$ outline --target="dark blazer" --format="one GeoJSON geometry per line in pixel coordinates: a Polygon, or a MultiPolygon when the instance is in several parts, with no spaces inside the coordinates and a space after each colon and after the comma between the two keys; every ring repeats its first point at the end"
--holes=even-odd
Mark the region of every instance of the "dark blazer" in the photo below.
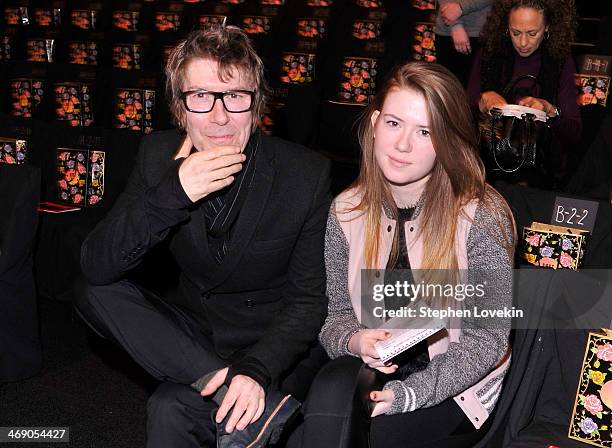
{"type": "Polygon", "coordinates": [[[142,138],[136,165],[125,190],[105,219],[97,225],[82,246],[81,263],[87,279],[94,284],[107,284],[118,280],[128,271],[137,265],[151,248],[166,238],[181,272],[177,294],[165,299],[197,314],[204,333],[209,335],[218,354],[226,360],[250,360],[260,368],[264,365],[269,381],[278,378],[316,338],[327,313],[323,253],[324,235],[329,204],[329,162],[308,149],[279,139],[263,136],[255,167],[255,174],[245,202],[233,227],[230,245],[221,266],[214,261],[208,247],[205,218],[199,203],[185,207],[176,200],[177,192],[186,198],[178,181],[179,162],[172,159],[181,141],[177,131],[163,131],[142,138]]]}

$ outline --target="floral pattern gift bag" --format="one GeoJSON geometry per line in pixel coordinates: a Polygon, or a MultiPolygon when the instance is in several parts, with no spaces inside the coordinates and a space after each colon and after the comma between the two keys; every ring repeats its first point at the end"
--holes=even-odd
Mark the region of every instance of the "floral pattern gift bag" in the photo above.
{"type": "Polygon", "coordinates": [[[611,419],[612,413],[612,330],[604,330],[604,333],[589,333],[584,359],[569,430],[568,437],[595,446],[608,448],[612,447],[611,419]]]}
{"type": "Polygon", "coordinates": [[[536,266],[557,269],[571,269],[575,270],[579,269],[585,252],[588,237],[590,233],[585,230],[558,226],[550,224],[545,224],[536,222],[532,222],[532,224],[523,228],[522,247],[521,256],[527,262],[536,266]]]}

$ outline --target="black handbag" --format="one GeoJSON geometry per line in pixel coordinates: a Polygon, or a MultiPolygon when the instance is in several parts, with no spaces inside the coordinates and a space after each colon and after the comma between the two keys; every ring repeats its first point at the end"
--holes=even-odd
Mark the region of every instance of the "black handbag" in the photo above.
{"type": "MultiPolygon", "coordinates": [[[[481,154],[488,169],[499,172],[508,173],[515,173],[520,170],[529,168],[534,169],[544,175],[547,171],[548,150],[550,146],[549,124],[545,113],[520,106],[511,105],[504,109],[492,108],[488,117],[481,120],[480,128],[481,146],[481,154]]],[[[531,75],[524,75],[515,79],[504,90],[504,98],[508,98],[509,94],[519,81],[526,78],[534,80],[537,85],[537,78],[531,75]]]]}

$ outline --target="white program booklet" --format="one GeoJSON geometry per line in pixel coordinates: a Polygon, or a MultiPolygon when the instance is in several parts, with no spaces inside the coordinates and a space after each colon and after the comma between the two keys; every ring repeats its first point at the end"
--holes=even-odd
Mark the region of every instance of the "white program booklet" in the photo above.
{"type": "Polygon", "coordinates": [[[500,108],[502,115],[507,116],[514,116],[518,118],[522,118],[526,114],[530,114],[534,115],[535,119],[539,121],[546,122],[548,118],[546,112],[536,109],[525,106],[518,105],[514,104],[508,104],[500,108]]]}
{"type": "Polygon", "coordinates": [[[395,318],[391,319],[384,324],[380,329],[385,329],[393,335],[385,341],[379,341],[374,344],[380,357],[381,361],[385,362],[389,360],[437,332],[446,327],[447,320],[436,317],[416,317],[412,318],[395,318]]]}

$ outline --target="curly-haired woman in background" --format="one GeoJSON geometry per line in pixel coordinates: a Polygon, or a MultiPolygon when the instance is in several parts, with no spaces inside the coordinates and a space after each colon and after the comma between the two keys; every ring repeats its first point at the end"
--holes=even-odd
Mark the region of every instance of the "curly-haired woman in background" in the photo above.
{"type": "Polygon", "coordinates": [[[508,103],[514,103],[544,111],[553,121],[552,126],[554,139],[553,148],[562,155],[579,141],[582,127],[577,101],[577,96],[574,78],[575,65],[570,52],[570,45],[575,33],[575,9],[574,0],[497,0],[492,6],[490,14],[482,31],[481,40],[482,50],[476,56],[468,87],[468,94],[471,104],[477,105],[481,112],[488,113],[493,107],[502,107],[508,103]],[[503,90],[514,80],[524,75],[537,76],[538,82],[533,91],[533,82],[527,79],[519,82],[509,98],[502,97],[503,90]]]}

